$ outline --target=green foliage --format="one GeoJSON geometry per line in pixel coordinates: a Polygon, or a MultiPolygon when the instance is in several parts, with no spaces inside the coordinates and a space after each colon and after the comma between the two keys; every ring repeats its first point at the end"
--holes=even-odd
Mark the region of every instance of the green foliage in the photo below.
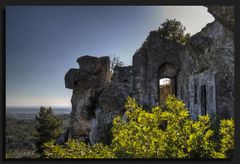
{"type": "Polygon", "coordinates": [[[185,108],[185,104],[174,97],[168,97],[166,101],[166,109],[164,110],[159,107],[154,107],[150,113],[142,109],[142,107],[136,104],[135,100],[128,98],[126,106],[127,111],[126,114],[129,121],[127,124],[119,117],[114,120],[113,137],[114,135],[113,144],[116,152],[125,158],[196,158],[201,158],[210,157],[209,155],[214,149],[214,143],[211,139],[213,132],[210,128],[209,116],[200,116],[197,121],[190,120],[189,111],[185,108]]]}
{"type": "MultiPolygon", "coordinates": [[[[39,156],[40,155],[35,153],[35,143],[37,138],[36,137],[34,131],[35,133],[36,127],[36,120],[34,119],[25,119],[29,115],[25,114],[27,115],[21,115],[22,119],[15,119],[20,117],[20,116],[16,117],[8,116],[7,114],[6,122],[5,145],[6,151],[5,158],[38,158],[39,156]]],[[[66,131],[69,126],[70,117],[67,113],[62,115],[59,115],[64,121],[63,129],[66,131]]]]}
{"type": "Polygon", "coordinates": [[[32,134],[35,128],[35,124],[34,120],[19,120],[12,118],[7,118],[6,121],[6,134],[5,132],[6,140],[6,151],[9,151],[15,149],[33,149],[35,138],[32,134]]]}
{"type": "Polygon", "coordinates": [[[54,114],[51,108],[47,108],[41,107],[39,112],[37,116],[36,117],[37,124],[36,127],[36,133],[37,141],[36,146],[37,150],[36,152],[41,155],[43,152],[43,145],[44,143],[56,138],[60,135],[62,130],[61,127],[63,120],[59,117],[54,114]]]}
{"type": "Polygon", "coordinates": [[[175,41],[179,43],[184,44],[190,39],[190,33],[184,34],[184,32],[186,29],[180,22],[175,19],[171,20],[167,19],[162,25],[162,27],[158,29],[158,31],[161,35],[163,37],[170,40],[175,41]]]}
{"type": "Polygon", "coordinates": [[[35,153],[33,149],[26,149],[22,148],[24,149],[11,149],[6,152],[5,157],[6,159],[10,159],[25,158],[39,158],[39,155],[35,153]]]}
{"type": "Polygon", "coordinates": [[[151,112],[144,110],[142,106],[138,105],[135,100],[129,97],[128,98],[125,105],[126,111],[124,117],[117,116],[114,120],[112,131],[113,139],[111,145],[106,145],[98,144],[91,146],[77,141],[71,140],[64,145],[55,145],[51,142],[45,144],[45,155],[49,158],[224,158],[229,157],[233,150],[233,137],[234,127],[233,120],[224,120],[221,122],[219,136],[220,134],[220,141],[213,138],[214,131],[211,127],[211,121],[209,116],[199,116],[197,120],[191,120],[188,109],[186,109],[185,104],[181,101],[177,100],[174,96],[169,96],[166,101],[166,107],[162,108],[158,106],[154,107],[151,112]]]}
{"type": "Polygon", "coordinates": [[[226,154],[226,156],[230,158],[233,154],[234,148],[234,124],[233,119],[229,120],[221,120],[220,127],[220,145],[221,147],[220,152],[224,154],[226,154]]]}
{"type": "Polygon", "coordinates": [[[45,144],[44,155],[48,158],[72,158],[70,159],[79,158],[115,158],[114,154],[110,147],[108,145],[104,145],[100,143],[96,144],[92,146],[88,145],[83,142],[75,140],[70,140],[66,143],[63,145],[56,145],[53,140],[45,144]]]}

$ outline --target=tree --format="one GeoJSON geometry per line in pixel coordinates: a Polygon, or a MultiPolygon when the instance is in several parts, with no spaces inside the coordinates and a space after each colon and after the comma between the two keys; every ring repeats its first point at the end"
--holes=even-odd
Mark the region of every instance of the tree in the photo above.
{"type": "Polygon", "coordinates": [[[61,133],[62,129],[61,128],[63,121],[60,117],[56,116],[50,106],[49,108],[41,107],[39,112],[37,116],[36,117],[36,134],[37,140],[36,145],[37,151],[35,152],[41,155],[42,155],[43,151],[43,144],[53,139],[57,139],[57,138],[61,133]]]}
{"type": "Polygon", "coordinates": [[[111,57],[110,66],[110,73],[112,77],[114,70],[114,69],[116,66],[120,66],[120,67],[124,65],[124,64],[121,60],[120,62],[120,57],[115,55],[115,53],[113,57],[111,57]]]}
{"type": "Polygon", "coordinates": [[[180,43],[181,44],[185,44],[190,38],[190,33],[183,34],[185,33],[183,32],[187,29],[182,25],[183,24],[175,19],[171,20],[167,19],[164,23],[161,24],[162,27],[159,28],[158,31],[163,38],[180,43]]]}
{"type": "Polygon", "coordinates": [[[187,109],[182,101],[178,100],[173,96],[169,96],[166,100],[166,108],[164,109],[159,106],[153,107],[151,111],[144,110],[142,106],[137,104],[135,100],[129,97],[125,104],[126,112],[124,117],[118,116],[114,119],[112,131],[113,139],[110,145],[105,145],[99,144],[91,146],[87,144],[81,143],[75,140],[70,141],[64,145],[57,145],[52,142],[46,143],[44,153],[47,158],[129,158],[158,158],[162,159],[171,158],[222,158],[227,158],[231,157],[234,147],[234,127],[233,120],[222,120],[218,131],[219,139],[214,139],[214,129],[212,129],[210,118],[208,115],[204,116],[199,116],[197,120],[192,120],[187,109]]]}

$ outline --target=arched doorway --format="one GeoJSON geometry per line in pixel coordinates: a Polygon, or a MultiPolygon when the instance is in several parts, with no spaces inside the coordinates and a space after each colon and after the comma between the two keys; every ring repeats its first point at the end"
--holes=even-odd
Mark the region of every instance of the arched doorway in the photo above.
{"type": "Polygon", "coordinates": [[[170,63],[164,63],[166,64],[162,64],[159,68],[158,74],[159,80],[158,89],[159,101],[159,105],[164,105],[167,97],[169,95],[176,95],[177,88],[176,87],[176,83],[177,67],[170,63]]]}

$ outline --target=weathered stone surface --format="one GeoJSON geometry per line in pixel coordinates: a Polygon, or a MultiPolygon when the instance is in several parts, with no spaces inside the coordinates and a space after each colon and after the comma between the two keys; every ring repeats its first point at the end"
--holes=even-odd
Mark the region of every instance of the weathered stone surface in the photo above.
{"type": "Polygon", "coordinates": [[[224,26],[229,29],[233,31],[234,31],[234,6],[228,5],[230,6],[207,6],[208,8],[208,12],[212,14],[215,18],[217,20],[224,26]]]}
{"type": "Polygon", "coordinates": [[[111,128],[112,121],[114,117],[123,113],[125,101],[128,96],[131,96],[132,80],[132,68],[131,66],[127,67],[120,67],[116,66],[114,70],[113,78],[111,84],[103,91],[98,100],[98,113],[97,111],[95,115],[97,119],[93,120],[91,133],[90,138],[91,143],[95,143],[101,141],[107,143],[107,141],[110,141],[111,135],[111,131],[108,130],[111,128]]]}
{"type": "Polygon", "coordinates": [[[77,74],[78,69],[74,69],[72,68],[66,73],[65,78],[65,87],[70,89],[74,89],[75,87],[75,80],[76,82],[75,77],[77,74]]]}
{"type": "Polygon", "coordinates": [[[80,70],[84,71],[91,74],[96,74],[100,72],[101,70],[101,72],[108,71],[109,66],[110,64],[109,57],[105,56],[106,57],[101,57],[99,58],[91,56],[83,56],[79,58],[78,57],[77,61],[79,64],[80,70]]]}
{"type": "Polygon", "coordinates": [[[113,110],[120,111],[124,104],[127,97],[131,95],[132,81],[132,68],[131,66],[127,67],[120,67],[116,66],[114,70],[114,73],[112,81],[110,85],[106,88],[98,99],[99,107],[104,110],[109,111],[113,110]]]}
{"type": "MultiPolygon", "coordinates": [[[[181,62],[180,64],[179,54],[183,47],[183,46],[177,43],[168,40],[161,37],[159,33],[155,31],[152,31],[141,48],[137,51],[133,57],[133,95],[136,100],[146,108],[150,108],[158,104],[159,100],[159,80],[163,74],[159,74],[159,68],[165,64],[173,65],[176,69],[176,73],[181,67],[181,62]]],[[[166,73],[166,77],[168,76],[166,73]]]]}
{"type": "Polygon", "coordinates": [[[181,63],[185,63],[182,67],[180,72],[178,76],[178,95],[188,106],[191,111],[193,117],[196,117],[196,115],[201,113],[201,86],[205,85],[207,89],[206,91],[207,103],[207,113],[218,116],[221,118],[226,118],[233,117],[234,101],[233,95],[234,93],[234,37],[232,31],[225,27],[217,21],[212,22],[214,23],[209,24],[198,33],[191,37],[189,42],[181,53],[181,63]],[[196,103],[193,102],[195,96],[196,103]],[[196,82],[192,81],[195,80],[196,82]]]}
{"type": "Polygon", "coordinates": [[[91,126],[91,121],[94,117],[97,102],[98,98],[101,93],[109,84],[110,73],[109,71],[110,61],[109,57],[103,57],[99,58],[87,56],[83,56],[77,60],[80,65],[80,69],[70,69],[67,73],[65,77],[65,82],[66,88],[73,89],[73,93],[71,101],[72,107],[70,129],[69,133],[72,138],[86,138],[90,132],[91,126]]]}
{"type": "Polygon", "coordinates": [[[94,117],[91,121],[91,130],[89,134],[90,143],[93,144],[101,142],[102,143],[106,144],[110,144],[112,137],[111,131],[113,118],[120,114],[119,111],[106,111],[99,108],[97,108],[97,110],[95,112],[95,119],[94,117]]]}

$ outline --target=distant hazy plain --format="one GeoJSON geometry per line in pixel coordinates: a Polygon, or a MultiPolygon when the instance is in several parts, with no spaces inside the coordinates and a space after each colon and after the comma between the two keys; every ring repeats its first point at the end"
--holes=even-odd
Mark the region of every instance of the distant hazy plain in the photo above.
{"type": "MultiPolygon", "coordinates": [[[[40,108],[41,107],[37,108],[39,107],[7,107],[6,109],[6,113],[21,114],[37,114],[39,112],[40,108]]],[[[56,114],[69,114],[71,112],[71,108],[61,107],[55,107],[57,108],[52,108],[53,112],[56,114]]]]}

